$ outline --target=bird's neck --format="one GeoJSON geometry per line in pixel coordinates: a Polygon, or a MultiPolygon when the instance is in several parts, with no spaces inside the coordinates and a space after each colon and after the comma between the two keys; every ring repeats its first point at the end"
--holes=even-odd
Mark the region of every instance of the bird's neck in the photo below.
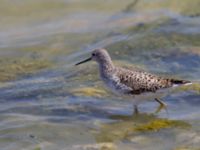
{"type": "Polygon", "coordinates": [[[101,77],[106,77],[110,75],[110,73],[111,75],[114,70],[114,65],[111,60],[111,59],[108,60],[104,61],[100,63],[99,64],[99,69],[101,77]]]}

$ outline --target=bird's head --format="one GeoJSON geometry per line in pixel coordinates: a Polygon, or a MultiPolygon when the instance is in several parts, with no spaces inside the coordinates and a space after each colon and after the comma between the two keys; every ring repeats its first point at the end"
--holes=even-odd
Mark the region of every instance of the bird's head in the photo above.
{"type": "Polygon", "coordinates": [[[80,62],[75,64],[75,65],[79,65],[86,62],[93,60],[99,63],[100,64],[101,64],[108,61],[111,62],[111,59],[108,53],[105,49],[96,49],[90,54],[92,55],[88,58],[80,62]]]}

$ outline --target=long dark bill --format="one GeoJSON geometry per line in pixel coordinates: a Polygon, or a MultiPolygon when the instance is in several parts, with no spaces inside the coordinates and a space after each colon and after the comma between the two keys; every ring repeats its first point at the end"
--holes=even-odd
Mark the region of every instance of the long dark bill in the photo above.
{"type": "Polygon", "coordinates": [[[87,59],[75,64],[76,65],[80,65],[81,64],[89,61],[93,59],[91,57],[87,59]]]}

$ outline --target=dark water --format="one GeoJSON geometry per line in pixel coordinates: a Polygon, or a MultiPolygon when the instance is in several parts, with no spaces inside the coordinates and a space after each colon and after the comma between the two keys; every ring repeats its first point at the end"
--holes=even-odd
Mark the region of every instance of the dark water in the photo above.
{"type": "Polygon", "coordinates": [[[2,0],[0,8],[0,61],[1,65],[0,84],[0,146],[2,150],[49,150],[116,149],[134,150],[141,149],[149,150],[162,149],[200,149],[200,84],[200,33],[199,0],[194,1],[183,0],[181,4],[179,0],[154,0],[150,2],[143,0],[134,1],[128,0],[123,2],[118,0],[113,1],[67,0],[49,1],[45,0],[27,1],[10,1],[2,0]],[[194,84],[175,89],[163,99],[168,106],[168,112],[162,111],[158,114],[152,114],[157,107],[157,103],[150,101],[140,106],[141,115],[137,116],[132,115],[132,102],[116,96],[106,90],[98,76],[97,64],[93,63],[85,64],[79,67],[74,67],[75,63],[87,57],[92,50],[100,47],[107,48],[116,64],[124,66],[135,67],[164,76],[192,80],[194,84]],[[141,130],[136,127],[147,125],[153,122],[152,127],[141,130]],[[162,122],[164,118],[169,121],[177,121],[178,125],[162,122]],[[40,65],[44,62],[51,65],[40,65]]]}

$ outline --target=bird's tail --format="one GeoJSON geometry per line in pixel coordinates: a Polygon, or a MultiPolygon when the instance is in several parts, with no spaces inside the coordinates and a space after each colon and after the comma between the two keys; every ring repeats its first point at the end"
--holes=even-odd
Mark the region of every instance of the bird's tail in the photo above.
{"type": "Polygon", "coordinates": [[[186,85],[192,84],[192,82],[187,80],[182,80],[174,79],[170,79],[171,83],[175,85],[183,85],[181,84],[186,85]]]}

